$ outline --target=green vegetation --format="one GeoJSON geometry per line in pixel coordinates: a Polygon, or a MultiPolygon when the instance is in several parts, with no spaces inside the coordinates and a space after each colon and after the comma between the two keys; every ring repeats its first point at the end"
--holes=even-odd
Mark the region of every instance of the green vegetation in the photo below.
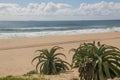
{"type": "MultiPolygon", "coordinates": [[[[103,44],[101,45],[99,41],[97,44],[94,42],[92,43],[86,43],[82,44],[76,49],[71,49],[70,51],[74,52],[74,54],[72,58],[72,66],[74,68],[79,68],[79,74],[80,80],[104,80],[116,78],[119,78],[120,76],[120,49],[117,48],[109,45],[103,44]]],[[[34,58],[33,57],[32,64],[37,59],[36,70],[35,72],[34,70],[27,73],[20,77],[7,76],[7,77],[0,78],[0,80],[49,80],[51,79],[46,79],[44,76],[44,74],[51,75],[52,74],[58,74],[62,71],[64,71],[69,70],[69,69],[71,66],[70,64],[60,58],[61,57],[67,57],[62,53],[60,53],[56,51],[64,48],[56,46],[50,49],[51,50],[45,49],[35,51],[40,53],[39,54],[39,55],[34,58]],[[40,74],[39,73],[37,78],[32,74],[37,74],[38,72],[42,73],[40,74]]],[[[73,78],[70,80],[79,80],[78,78],[73,78]]]]}
{"type": "Polygon", "coordinates": [[[37,74],[38,73],[34,70],[33,70],[31,71],[30,71],[23,75],[24,76],[29,76],[33,74],[37,74]]]}
{"type": "Polygon", "coordinates": [[[40,73],[49,75],[54,74],[58,74],[60,71],[65,70],[63,71],[69,70],[69,68],[70,64],[63,60],[59,57],[57,56],[62,56],[67,57],[62,53],[56,53],[57,49],[58,50],[63,48],[56,46],[52,48],[51,48],[50,52],[48,49],[37,50],[38,53],[39,51],[39,55],[32,60],[32,62],[36,60],[38,60],[37,64],[36,65],[36,71],[40,71],[40,73]]]}
{"type": "Polygon", "coordinates": [[[0,78],[0,80],[26,80],[22,78],[8,77],[2,77],[4,78],[0,78]]]}
{"type": "Polygon", "coordinates": [[[99,41],[97,45],[95,45],[95,42],[92,43],[86,43],[82,44],[76,49],[72,49],[70,50],[74,52],[74,54],[72,60],[72,66],[75,67],[79,67],[79,72],[80,80],[105,80],[117,77],[120,77],[120,50],[117,48],[112,46],[106,45],[105,44],[101,45],[99,41]]]}
{"type": "MultiPolygon", "coordinates": [[[[32,78],[32,79],[29,78],[21,78],[21,77],[9,77],[8,75],[7,77],[0,78],[0,80],[40,80],[40,79],[37,78],[32,78]]],[[[42,79],[41,80],[42,80],[42,79]]]]}
{"type": "Polygon", "coordinates": [[[71,78],[73,79],[69,79],[72,80],[80,80],[77,78],[71,78]]]}
{"type": "Polygon", "coordinates": [[[0,80],[49,80],[51,79],[41,78],[26,78],[14,77],[2,77],[4,78],[0,78],[0,80]]]}
{"type": "Polygon", "coordinates": [[[51,80],[44,77],[46,76],[42,75],[39,75],[38,78],[32,77],[32,75],[29,76],[29,75],[25,77],[24,76],[18,77],[12,76],[8,76],[0,78],[0,80],[51,80]]]}

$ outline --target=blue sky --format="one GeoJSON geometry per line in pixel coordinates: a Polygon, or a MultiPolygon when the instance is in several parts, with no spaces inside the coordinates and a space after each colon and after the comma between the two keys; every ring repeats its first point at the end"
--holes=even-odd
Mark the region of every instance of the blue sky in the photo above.
{"type": "Polygon", "coordinates": [[[120,11],[120,0],[0,0],[0,20],[92,20],[96,19],[98,20],[113,19],[120,19],[120,15],[119,17],[120,11]]]}

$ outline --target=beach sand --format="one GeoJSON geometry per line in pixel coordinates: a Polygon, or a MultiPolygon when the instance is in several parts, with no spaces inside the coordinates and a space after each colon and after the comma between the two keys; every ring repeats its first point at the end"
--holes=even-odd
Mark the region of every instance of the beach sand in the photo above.
{"type": "MultiPolygon", "coordinates": [[[[72,53],[68,53],[71,48],[76,48],[78,47],[80,43],[86,42],[99,41],[102,43],[104,43],[110,45],[115,46],[119,48],[120,48],[120,32],[108,32],[106,33],[87,34],[76,35],[60,36],[54,36],[46,37],[28,38],[24,38],[6,39],[0,39],[0,76],[15,75],[22,75],[30,71],[35,69],[35,63],[31,64],[31,60],[38,54],[33,52],[35,52],[35,50],[46,48],[48,48],[48,49],[54,46],[60,46],[64,48],[64,50],[60,50],[60,52],[63,52],[67,57],[68,58],[64,59],[70,63],[71,63],[72,55],[73,55],[72,53]]],[[[64,80],[68,80],[68,78],[75,77],[79,76],[78,75],[77,69],[73,70],[72,70],[67,73],[65,73],[59,74],[62,76],[58,76],[64,80]]],[[[51,77],[52,79],[50,80],[62,80],[62,79],[57,79],[57,77],[51,77]]]]}

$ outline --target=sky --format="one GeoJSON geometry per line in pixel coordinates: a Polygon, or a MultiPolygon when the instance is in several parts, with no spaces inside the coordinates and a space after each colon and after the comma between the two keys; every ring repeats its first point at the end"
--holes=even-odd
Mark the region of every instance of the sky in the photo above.
{"type": "Polygon", "coordinates": [[[120,19],[120,0],[0,0],[0,20],[107,20],[116,19],[120,19]]]}

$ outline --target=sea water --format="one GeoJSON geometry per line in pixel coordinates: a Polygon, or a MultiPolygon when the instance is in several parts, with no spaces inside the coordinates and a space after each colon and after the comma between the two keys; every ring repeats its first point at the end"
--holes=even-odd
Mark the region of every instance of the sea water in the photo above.
{"type": "Polygon", "coordinates": [[[96,33],[107,32],[112,32],[116,31],[119,32],[120,30],[120,20],[86,20],[82,21],[82,20],[80,21],[0,21],[0,38],[11,38],[28,37],[32,37],[49,36],[54,36],[67,35],[84,34],[96,33]]]}

